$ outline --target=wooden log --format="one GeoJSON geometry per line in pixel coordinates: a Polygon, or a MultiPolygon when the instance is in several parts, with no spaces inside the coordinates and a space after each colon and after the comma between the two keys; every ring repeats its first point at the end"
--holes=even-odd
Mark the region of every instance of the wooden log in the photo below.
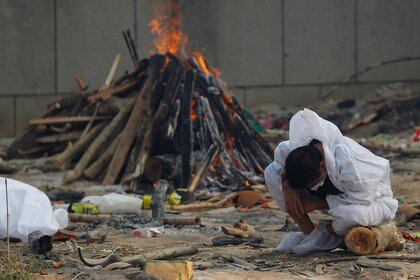
{"type": "Polygon", "coordinates": [[[78,140],[82,134],[82,132],[78,131],[72,131],[74,132],[70,132],[61,134],[57,134],[39,137],[36,140],[37,143],[47,144],[52,143],[64,142],[69,141],[78,140]]]}
{"type": "Polygon", "coordinates": [[[64,109],[71,108],[77,104],[80,100],[84,99],[84,96],[80,93],[73,93],[75,94],[70,94],[63,97],[58,100],[51,103],[47,105],[48,110],[43,116],[43,117],[47,117],[55,114],[60,111],[64,109]]]}
{"type": "Polygon", "coordinates": [[[108,120],[112,118],[112,116],[99,116],[95,117],[87,116],[65,116],[63,117],[51,117],[47,118],[33,119],[29,120],[29,124],[31,125],[35,125],[56,124],[65,123],[78,122],[88,122],[92,120],[98,121],[99,120],[108,120]]]}
{"type": "Polygon", "coordinates": [[[95,127],[82,138],[81,138],[73,144],[74,143],[70,143],[66,149],[61,153],[57,155],[52,158],[52,163],[56,168],[60,168],[65,164],[71,162],[75,158],[79,156],[89,145],[95,138],[104,128],[106,125],[106,123],[101,123],[95,127]]]}
{"type": "Polygon", "coordinates": [[[183,87],[183,91],[181,97],[181,112],[180,110],[181,118],[181,146],[182,168],[182,186],[186,188],[188,187],[189,182],[191,174],[191,155],[193,146],[192,139],[192,130],[190,114],[192,92],[194,87],[194,81],[197,72],[193,69],[186,71],[183,87]]]}
{"type": "Polygon", "coordinates": [[[154,111],[152,106],[147,106],[145,111],[145,115],[153,116],[151,120],[146,119],[145,117],[142,125],[141,134],[144,136],[138,156],[134,177],[138,177],[143,175],[146,163],[153,148],[154,142],[156,141],[156,137],[167,120],[174,98],[177,93],[179,83],[180,71],[176,70],[172,70],[172,74],[169,78],[166,88],[157,111],[153,112],[154,111]]]}
{"type": "Polygon", "coordinates": [[[210,165],[214,158],[218,153],[217,145],[212,145],[208,151],[207,152],[199,166],[199,168],[196,173],[191,183],[188,188],[188,192],[193,193],[207,171],[210,165]]]}
{"type": "Polygon", "coordinates": [[[102,89],[96,93],[92,95],[89,96],[88,99],[90,102],[94,102],[100,100],[105,100],[109,98],[114,95],[118,95],[127,93],[132,92],[139,89],[140,84],[140,80],[135,79],[122,84],[102,89]]]}
{"type": "Polygon", "coordinates": [[[80,246],[78,249],[78,253],[79,257],[83,264],[91,267],[98,266],[106,267],[108,265],[112,263],[119,262],[125,262],[130,264],[134,266],[140,265],[144,265],[147,260],[164,260],[183,256],[188,255],[197,254],[198,250],[196,246],[183,246],[161,249],[157,251],[151,251],[131,256],[121,257],[114,253],[107,257],[100,259],[88,259],[83,257],[80,246]]]}
{"type": "Polygon", "coordinates": [[[163,64],[163,56],[154,56],[152,58],[151,65],[147,69],[147,78],[139,94],[131,114],[118,142],[117,149],[114,154],[106,174],[102,182],[102,185],[107,185],[115,183],[116,180],[121,171],[128,153],[132,145],[138,131],[139,125],[142,121],[143,117],[141,114],[145,101],[145,97],[150,97],[150,96],[159,76],[160,70],[163,64]]]}
{"type": "Polygon", "coordinates": [[[100,150],[101,147],[110,140],[110,138],[118,132],[124,124],[126,120],[126,118],[132,110],[133,106],[133,102],[129,102],[124,109],[121,110],[113,119],[101,132],[98,136],[84,153],[83,155],[76,165],[73,170],[66,172],[63,177],[63,183],[66,184],[74,181],[79,179],[85,169],[95,158],[100,150]]]}
{"type": "Polygon", "coordinates": [[[181,158],[180,156],[170,155],[166,154],[152,157],[148,159],[145,165],[144,175],[147,180],[151,182],[154,182],[160,179],[172,179],[176,173],[180,173],[181,158]]]}
{"type": "MultiPolygon", "coordinates": [[[[17,135],[16,139],[8,149],[7,152],[7,159],[14,158],[18,155],[18,150],[29,149],[38,145],[35,140],[39,135],[35,130],[33,126],[28,126],[26,129],[17,135]]],[[[43,117],[48,117],[57,114],[65,109],[70,108],[75,104],[81,100],[79,99],[83,99],[82,95],[80,93],[76,94],[70,94],[58,100],[51,103],[47,106],[48,109],[46,113],[43,114],[43,117]]]]}
{"type": "Polygon", "coordinates": [[[201,219],[198,217],[165,217],[164,219],[164,223],[166,224],[175,225],[201,225],[201,219]]]}
{"type": "Polygon", "coordinates": [[[201,211],[213,209],[230,207],[234,205],[234,201],[237,197],[237,193],[236,192],[226,196],[226,197],[221,200],[217,202],[197,202],[184,205],[180,205],[172,206],[171,207],[172,210],[185,211],[201,211]]]}
{"type": "Polygon", "coordinates": [[[139,150],[140,150],[143,137],[141,135],[137,135],[137,136],[134,141],[133,147],[132,147],[126,160],[124,172],[123,171],[121,183],[123,184],[130,185],[131,189],[134,190],[137,186],[137,185],[134,179],[134,175],[136,166],[136,162],[139,154],[139,150]]]}
{"type": "Polygon", "coordinates": [[[52,148],[53,147],[50,143],[49,145],[39,145],[35,147],[33,147],[29,149],[22,150],[18,150],[19,154],[20,155],[16,158],[28,158],[33,157],[37,155],[43,155],[48,154],[48,153],[52,148]]]}
{"type": "Polygon", "coordinates": [[[105,170],[111,160],[114,153],[117,147],[119,137],[118,137],[114,139],[112,143],[100,157],[93,163],[83,172],[84,176],[85,176],[91,180],[97,179],[101,173],[105,170]]]}
{"type": "Polygon", "coordinates": [[[0,159],[0,173],[14,173],[26,168],[27,169],[36,169],[40,170],[44,172],[54,171],[58,171],[58,169],[52,165],[48,164],[49,158],[27,159],[14,159],[7,161],[6,161],[1,158],[0,159]]]}
{"type": "Polygon", "coordinates": [[[344,240],[346,245],[348,249],[354,253],[361,255],[377,254],[381,253],[385,251],[395,250],[399,251],[399,250],[403,249],[405,241],[397,227],[393,223],[388,225],[371,227],[361,227],[363,226],[354,227],[347,232],[344,240]]]}

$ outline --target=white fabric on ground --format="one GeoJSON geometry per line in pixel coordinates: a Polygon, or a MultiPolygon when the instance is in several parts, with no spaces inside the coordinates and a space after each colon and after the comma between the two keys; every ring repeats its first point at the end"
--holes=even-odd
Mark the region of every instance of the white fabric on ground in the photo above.
{"type": "MultiPolygon", "coordinates": [[[[39,230],[44,234],[52,236],[60,229],[65,228],[68,222],[68,216],[66,211],[61,209],[53,212],[50,200],[43,192],[25,183],[10,179],[7,179],[9,208],[9,237],[17,238],[26,243],[28,239],[28,235],[33,232],[39,230]]],[[[6,229],[7,225],[6,197],[5,178],[0,177],[0,238],[7,237],[6,229]]]]}
{"type": "Polygon", "coordinates": [[[389,161],[374,154],[351,139],[344,136],[334,124],[321,118],[313,111],[305,109],[295,114],[290,122],[289,140],[281,142],[275,150],[274,161],[265,169],[265,180],[268,189],[281,208],[286,212],[282,187],[281,175],[284,170],[285,160],[290,151],[302,146],[308,145],[311,140],[316,139],[322,142],[324,153],[324,157],[328,175],[335,186],[344,193],[337,195],[327,195],[326,199],[330,208],[329,213],[333,218],[333,230],[340,235],[344,235],[348,229],[356,225],[377,225],[389,223],[395,216],[399,202],[393,198],[390,180],[390,172],[389,161]]]}

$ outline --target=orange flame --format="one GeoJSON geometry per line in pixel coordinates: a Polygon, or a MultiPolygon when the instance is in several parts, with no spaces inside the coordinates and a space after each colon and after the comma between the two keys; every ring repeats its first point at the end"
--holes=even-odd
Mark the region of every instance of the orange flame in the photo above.
{"type": "Polygon", "coordinates": [[[233,103],[234,103],[233,100],[232,96],[231,96],[227,93],[223,91],[221,95],[223,100],[227,106],[228,105],[230,107],[232,107],[233,103]]]}
{"type": "Polygon", "coordinates": [[[244,183],[244,186],[249,187],[253,186],[251,185],[253,184],[249,181],[247,179],[244,183]]]}
{"type": "Polygon", "coordinates": [[[192,99],[191,104],[190,117],[192,121],[196,121],[198,118],[198,114],[196,108],[197,101],[194,99],[192,99]]]}
{"type": "Polygon", "coordinates": [[[193,56],[196,58],[197,62],[202,70],[205,74],[212,74],[218,77],[221,76],[221,72],[219,69],[210,67],[204,57],[203,54],[197,51],[195,51],[194,53],[193,51],[193,56]]]}
{"type": "Polygon", "coordinates": [[[179,4],[173,1],[168,0],[165,4],[161,4],[157,5],[155,11],[156,15],[154,19],[149,23],[149,27],[151,28],[151,32],[155,35],[154,44],[157,52],[161,54],[168,52],[174,55],[180,55],[182,52],[186,52],[187,42],[188,44],[188,37],[181,29],[182,19],[180,15],[180,8],[179,4]]]}

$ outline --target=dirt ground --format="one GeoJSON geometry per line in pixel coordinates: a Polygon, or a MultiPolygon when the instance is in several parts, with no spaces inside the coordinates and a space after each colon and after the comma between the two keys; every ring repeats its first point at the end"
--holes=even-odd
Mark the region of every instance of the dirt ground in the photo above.
{"type": "MultiPolygon", "coordinates": [[[[377,260],[383,263],[392,264],[402,268],[397,271],[387,271],[375,268],[363,268],[355,264],[355,260],[349,261],[321,262],[328,259],[353,255],[341,249],[328,253],[318,253],[307,256],[299,256],[292,254],[280,254],[275,251],[275,247],[288,232],[279,230],[284,226],[288,216],[277,208],[274,203],[267,208],[257,208],[247,212],[238,211],[233,207],[193,214],[202,218],[202,226],[186,226],[180,227],[166,226],[164,233],[152,238],[140,238],[109,234],[104,243],[82,244],[84,255],[94,258],[107,256],[113,251],[122,256],[127,256],[147,251],[153,251],[180,245],[190,244],[197,245],[199,249],[199,254],[178,258],[178,260],[188,260],[195,262],[215,260],[218,267],[204,270],[194,269],[194,279],[359,279],[420,279],[420,264],[408,261],[396,260],[377,260]],[[244,219],[263,235],[264,243],[255,245],[232,245],[216,247],[212,246],[211,240],[215,237],[225,235],[220,231],[220,226],[232,224],[240,219],[244,219]],[[245,267],[224,261],[217,256],[221,255],[232,255],[258,266],[258,270],[249,270],[245,267]]],[[[29,263],[31,268],[37,273],[36,279],[127,279],[124,275],[137,269],[133,268],[122,270],[107,271],[101,268],[87,268],[80,262],[71,242],[55,242],[52,253],[46,256],[36,256],[28,253],[25,245],[19,243],[12,245],[12,252],[18,252],[23,262],[29,263]],[[52,264],[55,259],[60,259],[64,265],[58,268],[53,268],[52,264]]],[[[418,162],[415,158],[407,159],[395,158],[392,164],[394,168],[402,163],[406,167],[392,173],[393,190],[396,197],[403,197],[407,203],[416,204],[420,203],[420,170],[408,170],[406,162],[418,162]]],[[[51,189],[58,184],[61,174],[44,174],[36,172],[23,172],[14,176],[14,178],[30,183],[42,189],[51,189]]],[[[83,189],[93,193],[104,191],[99,187],[86,187],[90,185],[84,181],[72,186],[73,189],[83,189]]],[[[408,240],[403,253],[420,254],[420,246],[408,240]]],[[[1,243],[0,251],[3,256],[6,250],[5,243],[1,243]]],[[[407,225],[418,231],[419,225],[414,223],[407,225]]],[[[323,214],[315,213],[312,218],[319,219],[323,214]]],[[[179,215],[192,215],[182,213],[179,215]]]]}

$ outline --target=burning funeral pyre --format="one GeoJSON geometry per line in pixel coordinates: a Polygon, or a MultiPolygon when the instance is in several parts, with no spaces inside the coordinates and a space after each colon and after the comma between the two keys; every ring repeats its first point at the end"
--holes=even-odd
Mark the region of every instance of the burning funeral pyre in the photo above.
{"type": "Polygon", "coordinates": [[[81,92],[68,95],[50,104],[42,118],[30,120],[28,127],[15,141],[7,151],[8,162],[3,162],[3,168],[12,170],[22,162],[27,166],[35,166],[45,170],[64,170],[63,183],[67,184],[79,179],[99,180],[105,185],[120,183],[130,185],[134,191],[162,179],[172,181],[174,186],[186,188],[193,191],[199,184],[221,188],[227,188],[245,183],[256,183],[261,181],[264,168],[272,159],[273,150],[263,138],[250,127],[241,107],[234,96],[230,94],[217,69],[210,67],[203,55],[198,52],[190,53],[187,47],[188,37],[180,30],[179,6],[159,6],[156,18],[149,24],[156,37],[155,44],[157,52],[148,58],[139,60],[136,47],[129,31],[123,33],[136,70],[117,79],[113,79],[118,61],[118,56],[104,86],[92,91],[87,90],[82,77],[75,77],[81,92]]]}

